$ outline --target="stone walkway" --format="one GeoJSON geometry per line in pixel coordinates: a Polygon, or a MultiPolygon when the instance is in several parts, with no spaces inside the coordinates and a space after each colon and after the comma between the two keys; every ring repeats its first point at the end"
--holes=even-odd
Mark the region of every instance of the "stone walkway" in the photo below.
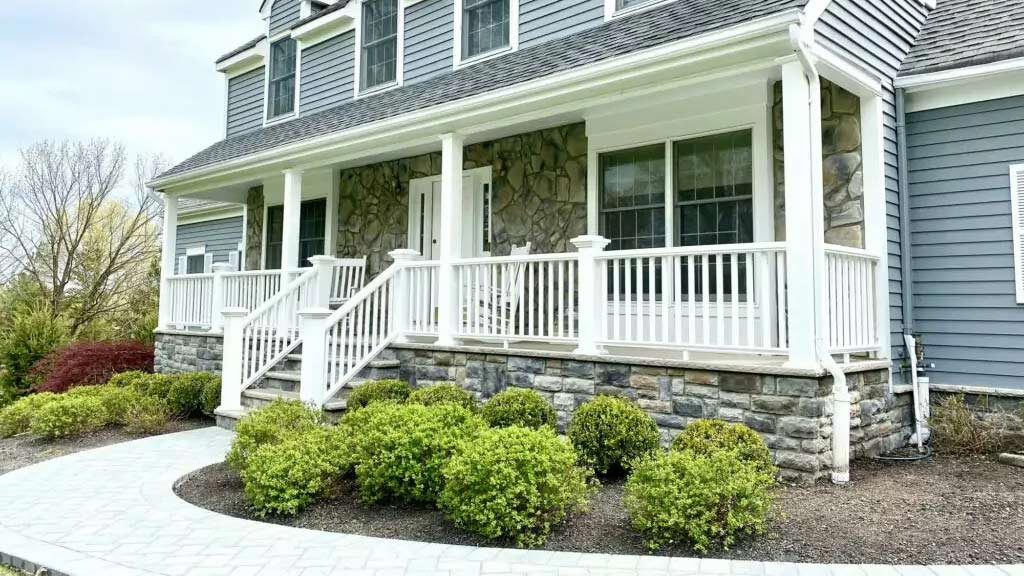
{"type": "Polygon", "coordinates": [[[986,567],[945,567],[829,566],[588,554],[479,548],[410,542],[311,531],[232,518],[199,509],[175,497],[173,483],[187,473],[221,460],[230,444],[231,434],[216,427],[134,441],[66,456],[0,476],[0,557],[7,555],[50,568],[51,572],[78,576],[165,575],[269,576],[274,575],[472,575],[485,574],[658,576],[667,574],[748,575],[857,575],[862,576],[911,575],[1024,576],[1024,566],[986,567]]]}

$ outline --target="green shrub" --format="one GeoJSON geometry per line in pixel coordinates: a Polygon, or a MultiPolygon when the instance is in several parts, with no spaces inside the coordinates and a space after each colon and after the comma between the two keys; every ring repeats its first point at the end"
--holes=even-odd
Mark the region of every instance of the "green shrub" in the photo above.
{"type": "Polygon", "coordinates": [[[59,398],[57,394],[47,393],[38,393],[22,397],[0,410],[0,438],[6,438],[30,431],[32,418],[38,410],[47,404],[59,398]]]}
{"type": "Polygon", "coordinates": [[[340,465],[337,460],[336,433],[330,429],[318,427],[299,432],[288,433],[280,443],[260,445],[249,459],[241,475],[247,500],[258,516],[264,517],[269,514],[294,515],[305,508],[328,489],[332,481],[340,475],[340,465]]]}
{"type": "Polygon", "coordinates": [[[375,404],[346,416],[341,423],[349,440],[346,450],[354,467],[362,499],[366,502],[375,502],[391,497],[410,502],[435,502],[443,484],[442,468],[462,440],[473,437],[485,428],[485,424],[464,407],[453,404],[441,404],[430,406],[384,402],[375,404]]]}
{"type": "Polygon", "coordinates": [[[686,451],[660,453],[637,462],[626,484],[625,503],[633,526],[644,535],[648,546],[653,549],[680,543],[689,545],[699,552],[705,552],[716,546],[729,547],[741,536],[763,534],[773,499],[772,489],[774,476],[759,470],[757,466],[741,459],[735,451],[717,450],[704,455],[686,451]]]}
{"type": "Polygon", "coordinates": [[[26,305],[13,313],[10,323],[0,330],[0,366],[5,366],[8,373],[9,384],[18,390],[25,390],[38,383],[29,377],[31,368],[40,360],[67,342],[70,337],[70,330],[67,322],[61,318],[54,318],[46,306],[26,305]]]}
{"type": "Polygon", "coordinates": [[[105,386],[92,385],[87,386],[81,386],[72,388],[60,396],[66,398],[89,397],[98,398],[104,394],[106,390],[105,386]]]}
{"type": "Polygon", "coordinates": [[[589,492],[588,471],[576,465],[576,454],[568,443],[559,439],[551,428],[531,429],[516,426],[486,430],[474,439],[464,441],[459,452],[450,459],[444,470],[444,487],[439,500],[440,507],[460,527],[490,539],[508,538],[523,546],[543,544],[554,525],[569,513],[585,508],[589,492]]]}
{"type": "Polygon", "coordinates": [[[658,449],[660,441],[660,433],[654,420],[639,408],[625,399],[609,396],[599,396],[577,408],[566,433],[579,453],[580,463],[602,474],[629,470],[634,461],[658,449]]]}
{"type": "Polygon", "coordinates": [[[115,374],[108,380],[107,385],[118,387],[137,388],[135,389],[143,388],[153,375],[152,373],[134,370],[115,374]]]}
{"type": "Polygon", "coordinates": [[[209,379],[207,379],[203,386],[202,401],[202,413],[209,417],[213,417],[215,410],[219,407],[221,400],[221,377],[211,374],[209,379]]]}
{"type": "Polygon", "coordinates": [[[134,407],[150,398],[131,388],[123,388],[107,385],[95,387],[98,391],[97,395],[103,406],[108,424],[127,425],[129,421],[129,414],[133,411],[134,407]]]}
{"type": "Polygon", "coordinates": [[[236,437],[226,457],[227,465],[240,474],[243,470],[249,457],[262,445],[279,443],[290,434],[304,431],[322,426],[322,413],[296,401],[278,400],[263,408],[255,411],[240,419],[236,426],[236,437]]]}
{"type": "Polygon", "coordinates": [[[166,401],[172,413],[176,416],[185,418],[201,412],[203,408],[203,397],[204,387],[208,379],[201,373],[176,374],[170,378],[170,385],[167,392],[166,401]]]}
{"type": "Polygon", "coordinates": [[[495,395],[486,402],[481,411],[481,415],[488,424],[493,427],[502,427],[519,426],[537,429],[544,427],[554,427],[557,423],[557,417],[553,407],[536,391],[527,389],[510,388],[495,395]]]}
{"type": "Polygon", "coordinates": [[[408,383],[396,380],[382,380],[367,382],[355,388],[347,399],[346,407],[348,411],[354,411],[377,402],[405,402],[411,392],[411,388],[408,383]]]}
{"type": "Polygon", "coordinates": [[[741,459],[754,465],[761,471],[774,475],[776,472],[771,455],[765,442],[756,432],[743,424],[729,423],[715,419],[705,419],[692,422],[672,442],[672,451],[689,451],[698,455],[707,455],[713,452],[723,450],[735,450],[741,459]]]}
{"type": "Polygon", "coordinates": [[[91,432],[103,427],[107,422],[106,412],[101,400],[94,396],[79,396],[77,397],[61,397],[55,400],[44,404],[31,416],[31,430],[33,434],[51,439],[74,436],[91,432]]]}
{"type": "Polygon", "coordinates": [[[459,405],[471,411],[476,411],[478,407],[476,399],[471,393],[454,383],[442,383],[416,389],[409,395],[408,403],[419,404],[429,406],[444,403],[450,403],[459,405]]]}
{"type": "Polygon", "coordinates": [[[126,432],[137,434],[154,434],[162,431],[167,425],[171,416],[171,412],[165,401],[159,398],[134,392],[134,400],[127,405],[123,418],[126,432]]]}

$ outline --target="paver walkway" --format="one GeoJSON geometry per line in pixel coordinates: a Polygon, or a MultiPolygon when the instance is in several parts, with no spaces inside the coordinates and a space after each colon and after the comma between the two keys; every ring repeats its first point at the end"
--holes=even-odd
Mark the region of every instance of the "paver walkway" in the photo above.
{"type": "Polygon", "coordinates": [[[269,576],[274,575],[462,575],[490,574],[655,576],[665,574],[810,575],[845,574],[865,576],[946,574],[1024,576],[1024,566],[988,567],[910,567],[805,565],[676,558],[621,556],[468,547],[399,541],[313,531],[242,520],[199,509],[175,497],[173,483],[187,473],[222,460],[233,435],[215,427],[129,442],[70,455],[0,476],[0,552],[76,576],[165,575],[269,576]]]}

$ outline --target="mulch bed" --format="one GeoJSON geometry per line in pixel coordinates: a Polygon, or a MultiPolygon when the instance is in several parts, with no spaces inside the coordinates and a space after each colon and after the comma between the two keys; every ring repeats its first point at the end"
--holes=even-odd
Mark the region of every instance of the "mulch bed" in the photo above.
{"type": "MultiPolygon", "coordinates": [[[[856,461],[852,471],[852,482],[845,486],[825,485],[780,488],[777,509],[768,534],[711,556],[747,560],[832,563],[949,564],[1022,563],[1024,554],[1024,470],[999,464],[988,458],[936,458],[930,461],[893,464],[874,461],[856,461]]],[[[341,481],[332,496],[293,518],[272,518],[267,521],[304,528],[388,538],[466,545],[509,545],[488,542],[457,529],[436,509],[398,505],[365,506],[358,502],[354,480],[341,481]]],[[[548,550],[624,554],[648,554],[641,537],[631,529],[622,500],[624,484],[620,481],[606,481],[592,499],[589,513],[574,515],[559,526],[543,548],[548,550]]],[[[202,469],[181,482],[176,490],[181,498],[198,506],[235,517],[255,519],[247,509],[240,479],[222,463],[202,469]]],[[[691,549],[680,547],[656,552],[663,555],[695,556],[691,549]]]]}
{"type": "MultiPolygon", "coordinates": [[[[129,434],[120,428],[104,428],[94,433],[78,437],[54,440],[47,440],[28,434],[24,434],[10,438],[0,440],[0,474],[36,464],[54,458],[82,451],[146,437],[146,435],[129,434]]],[[[184,421],[172,421],[162,433],[171,433],[211,426],[214,421],[203,418],[198,418],[184,421]]]]}

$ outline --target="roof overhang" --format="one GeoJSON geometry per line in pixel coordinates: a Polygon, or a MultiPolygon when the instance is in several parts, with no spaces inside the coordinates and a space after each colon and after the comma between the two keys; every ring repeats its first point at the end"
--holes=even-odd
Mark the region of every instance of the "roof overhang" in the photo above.
{"type": "Polygon", "coordinates": [[[438,135],[450,132],[469,134],[491,130],[496,126],[548,116],[620,99],[626,94],[641,94],[675,83],[704,81],[774,65],[780,57],[792,55],[788,34],[789,25],[800,22],[800,10],[793,9],[724,29],[695,36],[482,94],[293,143],[152,181],[148,186],[165,192],[187,194],[275,175],[288,168],[310,169],[355,158],[371,156],[387,150],[439,144],[438,135]]]}
{"type": "Polygon", "coordinates": [[[243,73],[264,65],[267,57],[269,43],[265,37],[252,47],[231,56],[221,61],[216,64],[216,70],[230,77],[236,76],[243,73]]]}
{"type": "Polygon", "coordinates": [[[895,86],[904,90],[907,96],[907,111],[911,112],[945,107],[1013,96],[1024,95],[1024,58],[1014,58],[992,63],[899,77],[895,81],[895,86]]]}
{"type": "Polygon", "coordinates": [[[302,47],[313,45],[347,31],[353,28],[358,12],[358,2],[350,2],[345,7],[314,19],[293,29],[290,36],[299,42],[302,47]]]}

